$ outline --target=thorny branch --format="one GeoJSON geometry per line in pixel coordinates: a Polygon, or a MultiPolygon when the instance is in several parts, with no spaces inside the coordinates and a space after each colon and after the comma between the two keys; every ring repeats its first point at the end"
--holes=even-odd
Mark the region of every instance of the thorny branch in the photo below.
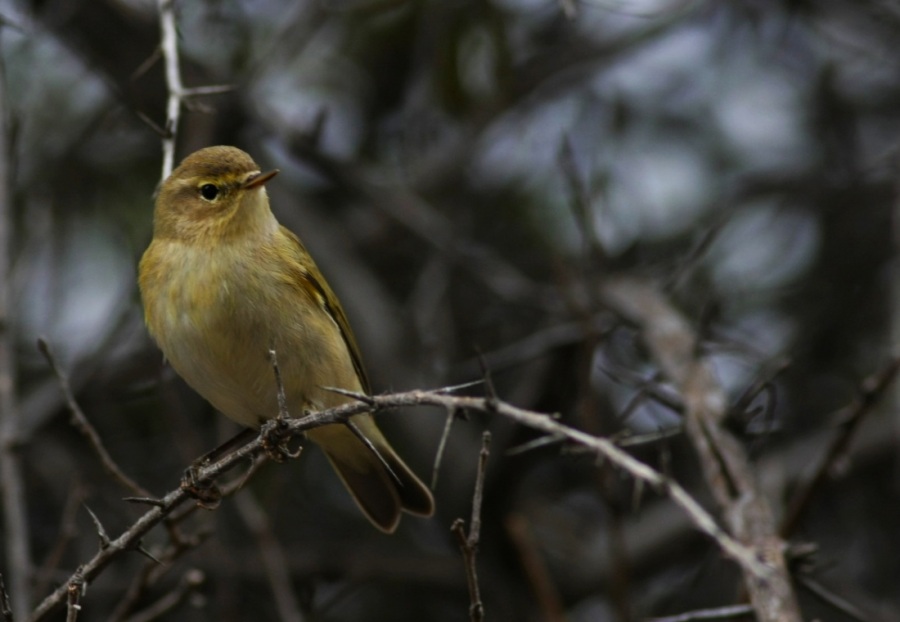
{"type": "Polygon", "coordinates": [[[468,534],[466,534],[463,519],[459,518],[454,521],[451,528],[456,537],[463,556],[470,598],[469,617],[472,622],[481,622],[484,618],[484,607],[481,597],[476,564],[477,553],[480,541],[481,511],[486,466],[489,454],[491,436],[489,432],[483,432],[482,441],[472,503],[472,513],[470,521],[468,534]]]}
{"type": "MultiPolygon", "coordinates": [[[[106,539],[94,557],[80,567],[78,572],[87,586],[112,561],[125,552],[139,550],[143,536],[155,526],[168,517],[191,497],[186,487],[179,487],[161,498],[154,499],[150,509],[146,512],[132,525],[116,538],[106,539]]],[[[210,482],[215,478],[255,455],[265,455],[263,433],[253,441],[211,464],[197,468],[196,481],[201,484],[210,482]]],[[[68,587],[74,576],[45,598],[27,619],[33,622],[43,619],[57,606],[66,599],[68,587]]]]}
{"type": "MultiPolygon", "coordinates": [[[[210,464],[196,468],[196,482],[200,485],[208,483],[246,460],[265,456],[270,442],[267,437],[278,426],[277,435],[298,435],[309,429],[323,425],[344,422],[353,415],[386,409],[425,405],[449,409],[465,410],[504,417],[552,436],[559,436],[587,448],[638,480],[667,495],[689,516],[695,528],[711,537],[727,555],[737,562],[746,573],[765,581],[772,575],[772,568],[757,558],[753,550],[734,540],[716,522],[680,485],[625,452],[608,439],[593,436],[561,423],[546,414],[519,408],[495,398],[461,396],[448,394],[447,388],[429,391],[420,390],[373,396],[358,394],[358,401],[290,420],[269,420],[253,440],[210,464]]],[[[130,527],[113,539],[91,559],[82,566],[82,575],[88,584],[114,559],[126,552],[135,550],[144,535],[192,497],[187,490],[180,487],[153,502],[152,507],[130,527]]],[[[65,600],[66,588],[65,584],[44,599],[28,620],[34,622],[44,619],[57,606],[65,600]]]]}
{"type": "Polygon", "coordinates": [[[89,421],[78,404],[73,394],[67,377],[60,367],[48,342],[42,338],[38,338],[38,348],[48,362],[57,378],[72,418],[71,422],[87,440],[100,459],[107,472],[134,495],[145,497],[151,496],[149,492],[129,477],[116,463],[104,446],[97,431],[89,421]]]}
{"type": "Polygon", "coordinates": [[[839,423],[840,429],[820,461],[812,471],[813,475],[799,490],[794,496],[780,527],[780,533],[785,538],[793,533],[813,497],[828,477],[835,462],[843,456],[860,425],[872,408],[884,395],[896,378],[900,369],[900,358],[894,360],[876,375],[865,382],[859,396],[846,409],[841,415],[839,423]]]}

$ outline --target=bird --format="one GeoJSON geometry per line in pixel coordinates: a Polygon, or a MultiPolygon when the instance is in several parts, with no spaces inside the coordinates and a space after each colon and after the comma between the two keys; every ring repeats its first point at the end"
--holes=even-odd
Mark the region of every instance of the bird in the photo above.
{"type": "MultiPolygon", "coordinates": [[[[357,342],[341,304],[299,237],[279,223],[271,210],[265,186],[279,171],[262,172],[249,154],[233,146],[211,146],[192,153],[160,184],[155,201],[152,241],[140,260],[138,280],[147,328],[172,368],[197,392],[225,416],[244,426],[255,428],[279,414],[278,391],[269,350],[275,350],[288,412],[293,416],[350,402],[354,398],[331,391],[332,387],[360,394],[372,393],[357,342]]],[[[403,512],[426,517],[435,512],[432,493],[396,453],[368,412],[350,417],[357,432],[341,422],[308,429],[305,435],[321,448],[364,515],[382,532],[393,533],[403,512]]]]}

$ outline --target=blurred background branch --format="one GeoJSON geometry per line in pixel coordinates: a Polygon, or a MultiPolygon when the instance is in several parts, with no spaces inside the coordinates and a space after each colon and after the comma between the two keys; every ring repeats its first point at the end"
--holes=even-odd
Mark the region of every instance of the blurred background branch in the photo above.
{"type": "MultiPolygon", "coordinates": [[[[895,395],[859,410],[860,388],[896,361],[896,159],[900,112],[899,12],[888,0],[755,1],[348,0],[326,3],[283,0],[8,0],[0,3],[0,52],[5,70],[7,233],[0,241],[8,316],[0,340],[10,364],[1,421],[15,420],[15,460],[21,494],[4,482],[2,574],[14,608],[34,606],[16,592],[46,596],[96,553],[96,529],[81,504],[89,505],[112,535],[128,528],[140,515],[71,425],[57,380],[34,344],[44,334],[78,404],[116,465],[148,491],[161,495],[193,459],[236,431],[168,370],[145,333],[134,281],[136,263],[147,243],[171,96],[181,94],[179,129],[167,139],[173,163],[199,147],[233,143],[281,174],[269,189],[278,218],[303,237],[349,314],[377,391],[444,386],[478,379],[482,352],[500,399],[528,411],[559,413],[559,423],[595,438],[618,440],[627,454],[677,484],[724,526],[685,430],[686,401],[674,371],[650,354],[640,327],[609,309],[599,292],[618,278],[650,281],[684,319],[727,407],[720,425],[734,438],[774,515],[792,549],[806,550],[788,569],[837,598],[796,590],[803,619],[900,619],[899,561],[891,552],[900,513],[895,395]],[[181,87],[167,83],[160,17],[175,20],[166,40],[177,48],[181,87]],[[801,513],[785,513],[809,481],[810,466],[824,463],[801,513]],[[844,436],[844,414],[862,413],[844,436]]],[[[301,616],[324,620],[457,620],[469,597],[450,524],[469,509],[481,433],[490,430],[492,459],[485,475],[478,567],[483,605],[492,620],[633,620],[730,609],[741,604],[742,576],[667,498],[648,494],[608,463],[558,437],[547,438],[505,419],[460,411],[443,450],[434,520],[405,522],[392,539],[371,532],[315,450],[286,466],[261,470],[246,484],[266,522],[248,521],[237,502],[227,501],[214,513],[187,510],[144,535],[143,546],[167,565],[129,554],[94,581],[82,602],[94,617],[238,620],[301,616]]],[[[380,415],[391,439],[420,475],[432,466],[447,414],[430,410],[380,415]]]]}
{"type": "MultiPolygon", "coordinates": [[[[9,120],[5,59],[0,58],[0,487],[3,511],[3,537],[6,561],[5,571],[9,586],[3,590],[4,607],[9,606],[11,615],[21,620],[30,609],[32,560],[26,492],[22,464],[19,398],[17,394],[16,335],[14,327],[12,272],[13,258],[11,253],[14,225],[14,212],[12,208],[10,187],[11,171],[10,163],[9,120]]],[[[0,25],[0,30],[9,30],[0,25]]]]}

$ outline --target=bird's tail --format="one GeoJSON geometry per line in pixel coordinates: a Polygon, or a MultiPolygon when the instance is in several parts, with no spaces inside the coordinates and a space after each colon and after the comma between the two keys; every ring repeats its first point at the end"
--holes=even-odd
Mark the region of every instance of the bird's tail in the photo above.
{"type": "Polygon", "coordinates": [[[377,427],[368,413],[351,418],[357,428],[371,443],[372,447],[367,446],[349,427],[339,424],[327,425],[307,431],[309,438],[321,446],[329,460],[352,496],[368,519],[379,529],[390,534],[396,529],[402,511],[422,516],[431,516],[434,511],[434,501],[431,492],[396,453],[377,427]]]}

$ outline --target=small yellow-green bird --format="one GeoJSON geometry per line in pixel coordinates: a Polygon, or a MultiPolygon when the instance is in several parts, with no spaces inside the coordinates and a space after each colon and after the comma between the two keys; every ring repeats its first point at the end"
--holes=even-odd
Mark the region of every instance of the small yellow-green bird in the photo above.
{"type": "MultiPolygon", "coordinates": [[[[226,416],[245,426],[254,427],[278,414],[277,387],[268,349],[275,348],[289,412],[296,416],[307,410],[329,408],[351,400],[325,388],[332,387],[368,393],[369,387],[357,344],[340,303],[299,238],[278,223],[272,212],[264,185],[279,171],[263,172],[248,154],[234,147],[219,146],[202,149],[187,157],[161,185],[155,204],[153,240],[140,261],[139,282],[147,326],[170,364],[185,381],[226,416]]],[[[429,517],[435,508],[431,492],[396,454],[369,413],[353,416],[352,421],[378,452],[378,456],[345,425],[336,424],[310,429],[306,435],[320,446],[365,515],[383,532],[394,532],[402,511],[429,517]]]]}

